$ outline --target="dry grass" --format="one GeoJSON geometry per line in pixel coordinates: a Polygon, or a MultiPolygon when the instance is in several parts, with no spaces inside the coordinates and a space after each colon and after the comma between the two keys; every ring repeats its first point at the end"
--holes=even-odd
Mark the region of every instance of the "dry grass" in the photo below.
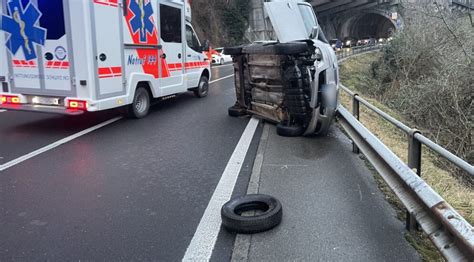
{"type": "MultiPolygon", "coordinates": [[[[423,146],[422,165],[422,178],[463,216],[469,223],[473,224],[474,220],[474,189],[462,183],[448,172],[442,169],[436,165],[439,158],[423,146]]],[[[341,65],[341,82],[353,91],[358,93],[371,103],[392,116],[405,123],[410,123],[400,115],[390,109],[364,93],[365,86],[371,84],[370,73],[370,66],[373,61],[377,60],[380,54],[372,53],[349,59],[341,65]]],[[[402,160],[407,164],[408,146],[408,139],[406,135],[398,129],[368,109],[361,105],[360,112],[360,121],[370,130],[402,160]]],[[[406,238],[421,252],[425,260],[439,260],[440,258],[430,245],[426,239],[422,239],[417,235],[412,234],[406,238]]],[[[401,204],[398,200],[392,200],[395,196],[388,192],[388,186],[379,183],[382,190],[387,194],[387,198],[395,207],[399,213],[403,208],[401,204]]],[[[343,91],[341,94],[341,103],[347,108],[352,108],[351,98],[343,91]]]]}

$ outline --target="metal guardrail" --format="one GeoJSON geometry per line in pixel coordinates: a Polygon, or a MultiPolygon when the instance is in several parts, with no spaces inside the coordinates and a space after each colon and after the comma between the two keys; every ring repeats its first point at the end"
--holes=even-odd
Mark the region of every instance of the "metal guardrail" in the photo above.
{"type": "MultiPolygon", "coordinates": [[[[346,87],[341,85],[341,89],[352,97],[352,114],[341,105],[338,110],[338,118],[340,123],[353,142],[353,152],[358,153],[362,152],[397,196],[407,209],[406,226],[409,231],[419,227],[423,230],[445,258],[449,261],[473,261],[474,255],[474,228],[452,207],[420,177],[421,173],[421,163],[422,145],[424,145],[469,174],[474,177],[474,167],[468,163],[421,134],[417,129],[413,129],[379,109],[346,87]],[[385,145],[359,121],[361,104],[398,128],[408,135],[408,164],[406,164],[385,145]]],[[[338,54],[338,58],[345,58],[360,53],[366,52],[380,48],[378,45],[377,48],[362,48],[355,51],[350,51],[348,55],[338,54]]]]}
{"type": "Polygon", "coordinates": [[[452,4],[454,5],[458,5],[468,9],[474,10],[474,1],[472,0],[452,0],[452,4]]]}
{"type": "Polygon", "coordinates": [[[372,44],[374,45],[355,46],[357,47],[347,48],[343,48],[339,50],[336,51],[336,55],[337,55],[339,59],[342,59],[350,57],[354,55],[355,55],[372,51],[381,49],[384,45],[385,44],[372,44]]]}
{"type": "Polygon", "coordinates": [[[420,177],[421,171],[421,162],[422,144],[433,150],[463,170],[473,175],[474,167],[422,135],[418,130],[410,128],[371,104],[345,87],[341,88],[352,97],[352,114],[341,105],[338,111],[338,119],[342,126],[353,142],[353,149],[354,153],[362,152],[401,201],[407,209],[407,230],[417,229],[417,224],[421,227],[441,253],[449,261],[471,261],[474,256],[474,228],[453,208],[420,177]],[[398,158],[395,154],[364,126],[359,122],[360,110],[360,104],[365,106],[406,133],[409,137],[408,158],[408,165],[398,158]]]}

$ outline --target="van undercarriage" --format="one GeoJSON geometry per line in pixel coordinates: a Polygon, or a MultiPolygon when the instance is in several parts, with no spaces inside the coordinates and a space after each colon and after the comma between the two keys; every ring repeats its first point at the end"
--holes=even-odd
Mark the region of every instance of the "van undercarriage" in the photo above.
{"type": "Polygon", "coordinates": [[[249,114],[259,116],[265,119],[278,124],[277,130],[280,135],[289,136],[310,135],[323,133],[327,132],[335,111],[334,104],[324,100],[327,95],[323,94],[325,90],[325,72],[317,72],[317,66],[318,62],[314,52],[316,48],[310,40],[305,42],[279,43],[257,43],[242,47],[227,48],[226,53],[232,55],[234,59],[235,79],[235,85],[237,101],[235,105],[229,109],[229,115],[234,116],[240,116],[249,114]],[[334,105],[328,111],[328,104],[334,105]]]}

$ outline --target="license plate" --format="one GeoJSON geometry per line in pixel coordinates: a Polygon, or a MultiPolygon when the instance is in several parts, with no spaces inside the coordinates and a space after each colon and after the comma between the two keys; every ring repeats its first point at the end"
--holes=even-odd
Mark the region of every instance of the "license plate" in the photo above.
{"type": "Polygon", "coordinates": [[[60,104],[60,100],[59,98],[43,97],[33,97],[32,99],[32,103],[34,104],[51,105],[58,105],[60,104]]]}

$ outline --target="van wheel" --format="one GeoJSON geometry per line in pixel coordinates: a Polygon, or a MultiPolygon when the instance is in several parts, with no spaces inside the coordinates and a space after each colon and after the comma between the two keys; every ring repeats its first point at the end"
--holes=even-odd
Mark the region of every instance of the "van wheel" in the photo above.
{"type": "Polygon", "coordinates": [[[206,76],[202,76],[199,82],[199,84],[197,88],[193,90],[195,96],[199,98],[202,98],[207,96],[209,91],[209,81],[207,77],[206,76]]]}
{"type": "Polygon", "coordinates": [[[233,56],[237,56],[242,54],[242,52],[243,46],[237,46],[235,47],[228,47],[224,48],[224,54],[233,56]]]}
{"type": "Polygon", "coordinates": [[[127,110],[127,114],[129,118],[133,118],[138,119],[144,118],[148,113],[150,108],[150,95],[148,91],[143,87],[138,87],[136,91],[134,96],[133,103],[128,106],[127,110]]]}
{"type": "Polygon", "coordinates": [[[224,59],[221,59],[220,61],[220,65],[223,65],[224,63],[224,59]]]}
{"type": "Polygon", "coordinates": [[[285,137],[297,137],[303,135],[304,131],[304,128],[301,126],[297,125],[293,125],[289,126],[286,122],[282,122],[282,123],[277,124],[276,128],[278,136],[279,135],[285,137]]]}
{"type": "Polygon", "coordinates": [[[262,232],[269,230],[279,225],[282,220],[283,212],[281,203],[275,198],[267,195],[257,194],[252,194],[232,199],[221,208],[222,225],[229,231],[244,234],[250,234],[262,232]],[[243,212],[253,211],[256,213],[243,215],[243,212]]]}
{"type": "Polygon", "coordinates": [[[243,109],[234,105],[235,106],[231,106],[233,107],[228,108],[228,115],[232,117],[239,117],[247,115],[246,111],[243,109]]]}

